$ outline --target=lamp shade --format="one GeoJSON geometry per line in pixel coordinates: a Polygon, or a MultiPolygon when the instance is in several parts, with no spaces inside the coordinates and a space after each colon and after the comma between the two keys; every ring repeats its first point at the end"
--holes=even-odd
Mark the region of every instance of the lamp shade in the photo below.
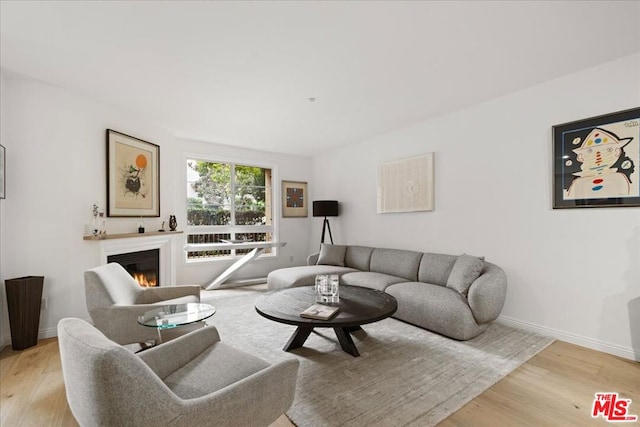
{"type": "Polygon", "coordinates": [[[318,201],[313,201],[313,216],[317,217],[338,216],[338,201],[330,200],[320,200],[318,201]]]}

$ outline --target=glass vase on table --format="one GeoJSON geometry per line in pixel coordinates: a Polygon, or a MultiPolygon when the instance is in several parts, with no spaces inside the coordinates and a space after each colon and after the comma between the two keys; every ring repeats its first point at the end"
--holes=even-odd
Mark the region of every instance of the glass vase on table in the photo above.
{"type": "Polygon", "coordinates": [[[336,273],[331,275],[317,275],[315,279],[316,302],[326,304],[335,304],[339,303],[339,277],[336,273]]]}

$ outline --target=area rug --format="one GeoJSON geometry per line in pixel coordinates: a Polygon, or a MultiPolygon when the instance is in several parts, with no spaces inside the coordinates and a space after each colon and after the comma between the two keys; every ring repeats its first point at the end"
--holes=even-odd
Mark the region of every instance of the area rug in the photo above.
{"type": "Polygon", "coordinates": [[[459,342],[430,332],[392,318],[364,326],[352,336],[361,356],[356,358],[342,351],[332,329],[317,329],[307,340],[304,347],[286,353],[282,349],[296,327],[267,320],[256,313],[253,304],[260,292],[249,290],[235,292],[227,290],[217,295],[214,290],[207,299],[216,306],[217,312],[208,323],[217,327],[223,341],[272,362],[287,357],[298,358],[300,365],[295,400],[287,415],[298,427],[339,426],[433,426],[450,415],[549,345],[553,339],[494,323],[483,334],[469,341],[459,342]]]}

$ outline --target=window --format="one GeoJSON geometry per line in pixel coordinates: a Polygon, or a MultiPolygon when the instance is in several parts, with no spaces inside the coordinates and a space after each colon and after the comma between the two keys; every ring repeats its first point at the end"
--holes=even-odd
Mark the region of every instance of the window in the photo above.
{"type": "MultiPolygon", "coordinates": [[[[272,169],[257,166],[192,159],[186,159],[187,173],[187,244],[210,243],[221,243],[225,240],[271,241],[274,232],[272,198],[272,169]]],[[[248,253],[252,249],[228,249],[224,250],[187,251],[187,260],[205,260],[234,257],[248,253]]],[[[275,256],[275,248],[268,248],[262,256],[275,256]]]]}

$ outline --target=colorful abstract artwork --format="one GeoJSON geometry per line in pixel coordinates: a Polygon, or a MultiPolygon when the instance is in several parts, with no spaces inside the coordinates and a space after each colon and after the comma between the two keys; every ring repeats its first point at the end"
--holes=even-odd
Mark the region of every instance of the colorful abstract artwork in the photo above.
{"type": "Polygon", "coordinates": [[[553,127],[554,175],[554,185],[553,208],[640,206],[640,107],[614,113],[559,125],[553,127]]]}
{"type": "Polygon", "coordinates": [[[112,130],[107,130],[107,165],[108,175],[107,198],[107,217],[160,217],[159,194],[159,146],[112,130]]]}
{"type": "Polygon", "coordinates": [[[307,188],[307,182],[282,181],[282,217],[308,217],[307,188]]]}

